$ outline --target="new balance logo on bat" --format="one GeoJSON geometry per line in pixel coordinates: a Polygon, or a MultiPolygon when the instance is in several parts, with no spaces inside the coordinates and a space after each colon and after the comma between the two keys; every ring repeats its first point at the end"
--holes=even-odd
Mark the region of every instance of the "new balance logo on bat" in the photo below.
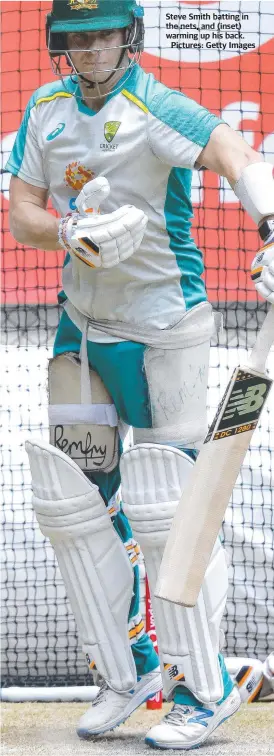
{"type": "Polygon", "coordinates": [[[216,415],[205,440],[205,444],[212,439],[216,440],[255,429],[263,406],[268,395],[272,381],[265,376],[261,377],[251,370],[247,371],[237,367],[233,375],[218,409],[216,415]]]}
{"type": "Polygon", "coordinates": [[[233,392],[233,396],[231,396],[224,414],[223,417],[224,420],[232,418],[237,415],[241,416],[254,411],[255,412],[263,406],[265,399],[265,394],[267,390],[267,384],[260,383],[256,385],[248,387],[245,393],[240,389],[233,392]]]}

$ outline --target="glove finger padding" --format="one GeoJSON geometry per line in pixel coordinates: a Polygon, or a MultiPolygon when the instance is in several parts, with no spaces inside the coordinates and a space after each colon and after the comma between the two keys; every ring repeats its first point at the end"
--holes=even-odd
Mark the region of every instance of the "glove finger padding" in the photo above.
{"type": "Polygon", "coordinates": [[[110,186],[108,180],[104,177],[99,176],[86,183],[80,192],[75,202],[78,212],[83,216],[85,213],[96,212],[103,201],[108,197],[110,190],[110,186]]]}
{"type": "Polygon", "coordinates": [[[131,256],[140,245],[146,228],[148,219],[144,212],[133,206],[122,207],[110,214],[92,216],[86,218],[72,217],[68,222],[66,228],[66,239],[69,247],[76,256],[91,267],[112,267],[131,256]]]}
{"type": "Polygon", "coordinates": [[[274,291],[272,291],[262,282],[258,284],[255,287],[258,293],[263,299],[267,300],[270,304],[274,304],[274,291]]]}

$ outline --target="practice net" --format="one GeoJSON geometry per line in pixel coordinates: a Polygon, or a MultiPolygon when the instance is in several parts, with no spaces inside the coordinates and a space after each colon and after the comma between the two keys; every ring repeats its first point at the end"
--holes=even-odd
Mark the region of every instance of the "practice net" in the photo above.
{"type": "MultiPolygon", "coordinates": [[[[3,254],[2,393],[4,403],[1,453],[3,538],[2,619],[2,672],[4,685],[64,685],[91,683],[78,641],[74,621],[52,549],[37,527],[31,504],[31,481],[24,443],[30,433],[48,439],[46,382],[47,367],[60,314],[56,296],[61,283],[62,253],[24,249],[13,240],[8,227],[8,197],[9,175],[2,171],[3,254]]],[[[165,83],[184,92],[223,117],[226,122],[244,134],[247,141],[274,163],[274,111],[273,88],[274,51],[274,16],[270,2],[216,2],[196,4],[189,2],[152,2],[144,2],[146,13],[146,48],[142,65],[165,83]],[[169,19],[173,15],[181,15],[180,20],[169,19]],[[220,48],[221,39],[227,48],[220,48]]],[[[231,560],[229,597],[223,624],[226,654],[254,656],[263,659],[274,648],[273,529],[273,480],[274,397],[273,392],[248,452],[225,518],[222,535],[231,560]]],[[[249,274],[250,265],[259,241],[255,225],[241,209],[227,182],[208,171],[201,171],[193,176],[194,233],[205,256],[207,288],[210,300],[224,316],[224,333],[212,346],[208,396],[209,420],[213,415],[233,367],[246,355],[265,316],[267,306],[257,299],[249,274]]],[[[3,167],[9,154],[26,104],[34,89],[53,79],[44,40],[44,18],[51,5],[47,2],[7,2],[2,2],[3,128],[1,155],[3,167]]],[[[269,370],[274,376],[274,355],[269,360],[269,370]]],[[[77,161],[77,155],[68,155],[68,163],[77,161]]]]}

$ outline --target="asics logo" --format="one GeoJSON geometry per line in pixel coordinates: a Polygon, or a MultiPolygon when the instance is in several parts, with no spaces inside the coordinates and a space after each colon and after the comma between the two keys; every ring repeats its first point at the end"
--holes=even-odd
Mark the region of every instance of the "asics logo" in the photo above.
{"type": "Polygon", "coordinates": [[[65,123],[61,122],[59,123],[58,123],[55,129],[50,133],[49,133],[47,137],[46,136],[47,141],[51,141],[53,140],[62,133],[65,127],[65,123]]]}

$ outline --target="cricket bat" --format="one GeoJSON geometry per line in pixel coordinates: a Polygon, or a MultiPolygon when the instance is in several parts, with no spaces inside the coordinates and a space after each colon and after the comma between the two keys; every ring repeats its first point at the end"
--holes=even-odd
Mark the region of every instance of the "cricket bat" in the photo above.
{"type": "Polygon", "coordinates": [[[176,511],[164,553],[156,587],[155,596],[187,607],[193,607],[196,602],[215,542],[219,533],[227,506],[254,430],[271,387],[272,382],[265,374],[265,363],[274,339],[274,306],[272,306],[266,317],[250,356],[246,364],[235,369],[204,442],[176,511]]]}

